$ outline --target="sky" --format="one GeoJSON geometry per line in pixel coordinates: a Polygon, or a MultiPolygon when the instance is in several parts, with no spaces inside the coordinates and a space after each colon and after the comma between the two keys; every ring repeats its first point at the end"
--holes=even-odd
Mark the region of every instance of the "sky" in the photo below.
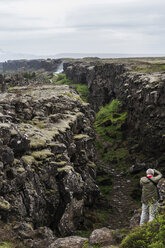
{"type": "Polygon", "coordinates": [[[135,54],[156,54],[165,55],[165,0],[0,0],[0,60],[7,54],[14,57],[14,54],[25,54],[30,56],[34,55],[41,56],[54,55],[64,53],[112,53],[135,54]]]}

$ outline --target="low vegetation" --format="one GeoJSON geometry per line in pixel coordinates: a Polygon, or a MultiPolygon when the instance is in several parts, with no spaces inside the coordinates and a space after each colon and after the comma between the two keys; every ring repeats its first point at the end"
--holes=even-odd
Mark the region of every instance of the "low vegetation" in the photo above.
{"type": "Polygon", "coordinates": [[[34,72],[31,73],[29,72],[30,73],[26,72],[23,74],[24,78],[28,79],[32,79],[36,78],[36,73],[34,72]]]}
{"type": "Polygon", "coordinates": [[[101,107],[100,111],[98,112],[96,116],[95,129],[97,133],[101,135],[105,141],[108,141],[112,143],[117,140],[121,140],[122,138],[121,126],[123,125],[127,116],[127,113],[119,113],[118,110],[120,103],[121,102],[116,99],[109,104],[104,107],[101,107]]]}
{"type": "Polygon", "coordinates": [[[81,97],[84,102],[87,102],[88,90],[88,86],[84,84],[73,84],[71,80],[67,78],[66,79],[66,74],[62,73],[56,75],[54,75],[52,79],[52,80],[55,84],[62,85],[69,85],[71,87],[75,88],[77,90],[81,97]]]}
{"type": "Polygon", "coordinates": [[[148,223],[131,231],[129,235],[127,235],[125,239],[122,242],[120,246],[122,248],[164,248],[165,246],[165,216],[163,215],[159,215],[153,222],[149,223],[148,223]]]}
{"type": "Polygon", "coordinates": [[[120,113],[119,110],[120,103],[121,102],[116,99],[114,99],[111,103],[100,109],[96,116],[95,129],[96,132],[98,136],[96,141],[96,145],[99,152],[105,163],[114,163],[121,167],[121,166],[124,167],[123,164],[126,160],[129,155],[128,149],[124,146],[120,146],[122,142],[123,138],[123,134],[122,127],[124,124],[127,117],[127,113],[125,112],[120,113]]]}
{"type": "Polygon", "coordinates": [[[137,72],[142,72],[146,73],[155,72],[160,72],[165,71],[165,64],[163,63],[145,63],[140,66],[135,67],[134,70],[137,72]]]}
{"type": "Polygon", "coordinates": [[[0,221],[0,248],[25,248],[25,246],[18,240],[16,238],[13,232],[12,231],[12,227],[10,225],[6,224],[3,223],[5,222],[0,221]]]}

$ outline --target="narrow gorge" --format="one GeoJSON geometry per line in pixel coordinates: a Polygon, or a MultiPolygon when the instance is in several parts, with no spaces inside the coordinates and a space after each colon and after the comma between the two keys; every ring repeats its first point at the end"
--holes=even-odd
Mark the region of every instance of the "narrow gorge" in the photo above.
{"type": "MultiPolygon", "coordinates": [[[[10,61],[1,65],[0,88],[0,216],[0,226],[1,242],[9,241],[15,247],[83,248],[100,247],[117,247],[130,228],[139,224],[141,190],[139,184],[139,180],[147,168],[153,167],[165,174],[165,72],[162,68],[165,60],[157,61],[147,59],[109,60],[87,58],[79,60],[67,59],[52,60],[10,61]],[[63,73],[59,74],[54,73],[59,70],[63,64],[63,73]]],[[[165,199],[165,182],[163,178],[159,185],[162,207],[165,199]]]]}

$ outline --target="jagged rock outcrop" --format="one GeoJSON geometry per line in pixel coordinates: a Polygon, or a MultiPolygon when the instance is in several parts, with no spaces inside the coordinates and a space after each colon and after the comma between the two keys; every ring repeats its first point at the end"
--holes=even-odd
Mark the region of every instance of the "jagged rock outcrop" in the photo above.
{"type": "Polygon", "coordinates": [[[111,63],[104,63],[97,65],[90,66],[92,65],[89,63],[76,63],[68,62],[64,64],[64,70],[68,78],[72,79],[75,83],[79,78],[79,83],[85,83],[88,85],[89,93],[88,100],[95,111],[98,111],[98,109],[111,101],[115,98],[119,99],[122,103],[121,110],[128,112],[127,122],[127,129],[135,139],[138,139],[139,149],[142,149],[149,156],[154,156],[157,161],[157,165],[163,167],[165,160],[165,134],[164,136],[165,120],[165,73],[137,73],[129,71],[127,64],[111,63]]]}
{"type": "Polygon", "coordinates": [[[95,183],[96,170],[95,161],[95,156],[94,133],[92,126],[95,116],[94,111],[90,109],[89,104],[84,103],[73,89],[68,86],[42,85],[17,86],[9,92],[1,93],[0,102],[0,216],[3,221],[14,222],[20,223],[25,222],[31,224],[34,229],[43,226],[50,227],[63,235],[73,233],[83,222],[83,213],[85,208],[93,205],[99,193],[98,188],[95,183]]]}

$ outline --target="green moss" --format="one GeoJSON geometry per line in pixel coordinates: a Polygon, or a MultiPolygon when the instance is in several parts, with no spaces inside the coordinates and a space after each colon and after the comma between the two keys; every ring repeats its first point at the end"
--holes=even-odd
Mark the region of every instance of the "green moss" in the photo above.
{"type": "Polygon", "coordinates": [[[96,179],[96,183],[99,187],[100,191],[104,197],[108,200],[110,200],[110,194],[112,190],[113,186],[113,182],[112,177],[111,175],[104,172],[105,171],[100,172],[98,168],[98,174],[99,174],[96,179]]]}
{"type": "Polygon", "coordinates": [[[66,167],[58,168],[57,171],[59,172],[68,171],[74,168],[71,166],[64,166],[66,167]]]}
{"type": "Polygon", "coordinates": [[[34,72],[30,73],[26,72],[23,74],[24,78],[31,79],[37,78],[36,77],[36,73],[34,72]]]}
{"type": "Polygon", "coordinates": [[[66,74],[62,73],[61,73],[57,75],[55,75],[53,76],[52,81],[59,85],[67,85],[71,83],[71,80],[66,78],[66,74]]]}
{"type": "Polygon", "coordinates": [[[93,245],[89,244],[89,241],[85,241],[82,247],[82,248],[86,248],[90,247],[95,248],[101,248],[101,246],[102,245],[98,244],[93,245]]]}
{"type": "Polygon", "coordinates": [[[56,190],[52,189],[48,189],[50,190],[46,190],[45,194],[46,192],[46,195],[51,195],[56,193],[56,190]]]}
{"type": "Polygon", "coordinates": [[[9,86],[8,91],[11,92],[16,89],[14,87],[10,87],[9,86]]]}
{"type": "Polygon", "coordinates": [[[8,201],[4,200],[0,202],[0,209],[7,211],[10,209],[10,203],[8,201]]]}
{"type": "Polygon", "coordinates": [[[59,167],[63,167],[68,163],[66,161],[62,161],[58,162],[51,161],[51,165],[59,167]]]}
{"type": "MultiPolygon", "coordinates": [[[[52,81],[59,85],[68,85],[75,88],[79,93],[81,97],[81,99],[85,102],[87,102],[88,92],[88,86],[84,84],[73,84],[71,80],[66,78],[66,74],[62,73],[61,74],[55,75],[53,76],[52,81]]],[[[68,97],[72,97],[74,96],[70,93],[66,93],[64,94],[70,96],[68,97]]]]}
{"type": "Polygon", "coordinates": [[[44,148],[46,145],[46,140],[41,138],[40,139],[34,138],[36,139],[31,139],[30,143],[30,147],[31,149],[35,149],[44,148]]]}
{"type": "Polygon", "coordinates": [[[87,163],[87,166],[94,168],[96,168],[96,164],[92,162],[88,162],[90,163],[87,163]]]}
{"type": "Polygon", "coordinates": [[[32,156],[35,158],[33,159],[39,160],[43,160],[47,158],[47,157],[54,156],[53,152],[52,154],[50,150],[46,149],[43,150],[34,152],[33,151],[32,156]]]}
{"type": "Polygon", "coordinates": [[[111,212],[111,210],[109,209],[99,209],[96,211],[96,215],[98,219],[98,222],[94,224],[94,227],[95,229],[100,228],[104,226],[107,226],[109,221],[109,215],[111,212]]]}
{"type": "Polygon", "coordinates": [[[15,158],[13,164],[15,166],[20,165],[20,160],[15,158]]]}
{"type": "Polygon", "coordinates": [[[76,89],[79,93],[83,101],[87,102],[88,92],[88,86],[84,84],[72,84],[69,86],[75,87],[73,88],[77,88],[76,89]]]}
{"type": "Polygon", "coordinates": [[[22,167],[18,168],[17,171],[18,173],[22,173],[25,172],[25,169],[22,167]]]}
{"type": "Polygon", "coordinates": [[[21,158],[25,164],[31,166],[31,165],[36,163],[36,161],[33,156],[27,155],[26,155],[21,158]]]}
{"type": "Polygon", "coordinates": [[[121,103],[116,99],[109,104],[104,107],[102,107],[98,113],[96,115],[95,129],[97,134],[96,146],[99,153],[101,157],[106,164],[111,164],[111,167],[114,163],[119,169],[123,169],[125,166],[130,155],[127,146],[123,146],[123,132],[121,127],[124,124],[127,117],[127,113],[122,113],[118,111],[119,107],[121,103]]]}
{"type": "Polygon", "coordinates": [[[74,138],[76,140],[80,140],[84,138],[91,138],[87,135],[83,134],[77,134],[79,135],[75,135],[74,138]]]}
{"type": "Polygon", "coordinates": [[[63,94],[66,95],[71,98],[73,98],[73,96],[70,92],[67,92],[63,94]]]}
{"type": "Polygon", "coordinates": [[[121,102],[116,99],[109,104],[104,107],[101,107],[100,111],[96,114],[95,129],[97,133],[101,135],[106,141],[112,142],[115,140],[119,140],[119,142],[122,138],[121,126],[123,125],[127,117],[127,113],[118,113],[118,108],[121,102]]]}
{"type": "Polygon", "coordinates": [[[33,124],[37,126],[39,129],[43,129],[47,127],[47,123],[43,121],[40,121],[36,118],[34,118],[32,122],[33,122],[33,124]]]}
{"type": "Polygon", "coordinates": [[[9,242],[4,242],[0,243],[0,248],[14,248],[13,244],[9,242]]]}

